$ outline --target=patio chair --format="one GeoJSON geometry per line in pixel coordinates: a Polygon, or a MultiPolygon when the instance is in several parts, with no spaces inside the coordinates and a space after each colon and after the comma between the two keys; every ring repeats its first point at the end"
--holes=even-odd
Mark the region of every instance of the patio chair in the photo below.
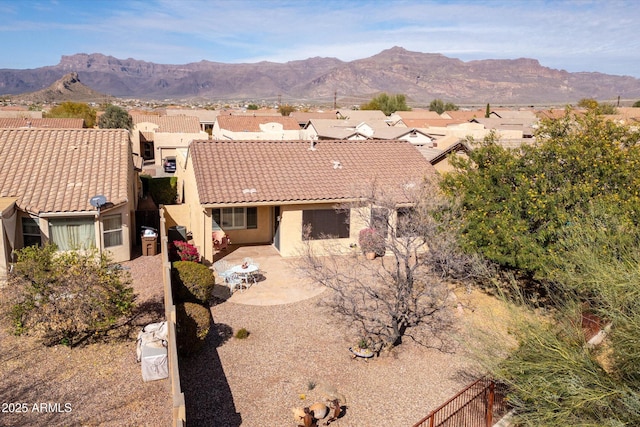
{"type": "Polygon", "coordinates": [[[216,272],[220,278],[227,282],[228,276],[231,274],[229,270],[230,270],[231,266],[226,260],[219,260],[213,263],[213,265],[216,272]]]}
{"type": "Polygon", "coordinates": [[[234,293],[236,289],[240,289],[241,293],[243,290],[243,282],[241,278],[235,273],[231,273],[231,274],[227,276],[226,281],[227,286],[228,286],[232,294],[234,293]]]}
{"type": "Polygon", "coordinates": [[[231,243],[228,235],[222,230],[217,230],[212,232],[212,236],[214,248],[219,251],[222,250],[226,250],[229,244],[231,243]]]}

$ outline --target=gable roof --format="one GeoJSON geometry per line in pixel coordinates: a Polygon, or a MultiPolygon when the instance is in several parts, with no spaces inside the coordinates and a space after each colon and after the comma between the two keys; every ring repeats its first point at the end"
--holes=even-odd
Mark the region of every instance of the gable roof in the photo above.
{"type": "Polygon", "coordinates": [[[219,115],[216,119],[220,128],[234,132],[262,132],[260,126],[269,123],[277,123],[282,124],[284,130],[299,130],[300,126],[298,122],[295,118],[287,116],[259,116],[219,115]]]}
{"type": "Polygon", "coordinates": [[[378,110],[354,110],[344,109],[342,110],[336,110],[336,117],[340,119],[347,119],[360,122],[364,121],[379,120],[383,121],[389,119],[382,111],[378,110]]]}
{"type": "Polygon", "coordinates": [[[196,140],[191,143],[189,154],[192,158],[195,178],[201,204],[210,206],[235,204],[254,205],[264,203],[290,203],[335,202],[363,197],[363,189],[374,180],[377,185],[397,188],[409,182],[420,183],[423,176],[436,173],[431,164],[408,141],[334,140],[321,140],[313,144],[308,141],[234,141],[196,140]],[[226,167],[212,167],[212,165],[230,165],[226,167]]]}
{"type": "Polygon", "coordinates": [[[131,151],[128,131],[121,129],[0,129],[0,170],[13,172],[0,174],[0,197],[16,197],[18,208],[33,213],[96,211],[89,203],[90,198],[100,194],[106,196],[108,202],[118,205],[127,202],[130,172],[132,167],[131,151]]]}
{"type": "Polygon", "coordinates": [[[81,129],[84,127],[84,119],[80,118],[0,118],[0,128],[47,128],[70,129],[74,128],[81,129]]]}
{"type": "Polygon", "coordinates": [[[199,118],[194,116],[163,116],[139,114],[132,114],[133,124],[135,127],[142,123],[151,123],[156,125],[157,127],[154,131],[157,133],[199,133],[201,130],[199,118]]]}

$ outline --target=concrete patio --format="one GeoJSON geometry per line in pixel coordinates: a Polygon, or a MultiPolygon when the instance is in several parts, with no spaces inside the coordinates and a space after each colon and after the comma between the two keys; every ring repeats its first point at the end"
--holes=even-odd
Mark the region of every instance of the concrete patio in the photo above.
{"type": "MultiPolygon", "coordinates": [[[[282,257],[272,245],[260,245],[250,246],[230,245],[227,249],[219,252],[214,257],[215,261],[223,259],[233,265],[242,264],[244,258],[249,257],[260,264],[260,273],[257,282],[251,285],[248,289],[236,290],[227,301],[238,304],[267,306],[293,303],[311,298],[327,290],[318,285],[312,283],[297,271],[294,264],[295,260],[282,257]]],[[[215,273],[217,284],[223,284],[223,280],[215,273]]]]}

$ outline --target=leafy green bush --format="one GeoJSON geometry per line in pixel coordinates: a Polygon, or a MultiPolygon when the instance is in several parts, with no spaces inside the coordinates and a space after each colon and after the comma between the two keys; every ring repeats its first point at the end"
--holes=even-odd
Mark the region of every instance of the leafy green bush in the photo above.
{"type": "Polygon", "coordinates": [[[176,314],[177,320],[176,324],[177,338],[177,349],[180,355],[186,356],[197,353],[202,347],[208,334],[212,324],[210,311],[205,307],[199,304],[187,302],[176,305],[176,314]]]}
{"type": "Polygon", "coordinates": [[[14,333],[18,335],[23,334],[30,334],[41,338],[46,345],[65,344],[73,347],[87,341],[105,336],[107,332],[125,320],[133,308],[135,296],[130,285],[131,280],[128,272],[122,269],[114,269],[110,267],[110,260],[104,253],[100,254],[90,251],[86,253],[71,251],[59,253],[55,245],[47,244],[42,247],[32,246],[16,251],[17,261],[0,298],[3,304],[3,312],[9,313],[14,333]]]}
{"type": "Polygon", "coordinates": [[[202,303],[207,303],[215,282],[212,272],[209,268],[202,264],[190,261],[177,261],[173,263],[172,278],[174,297],[178,302],[184,302],[188,301],[202,303]]]}

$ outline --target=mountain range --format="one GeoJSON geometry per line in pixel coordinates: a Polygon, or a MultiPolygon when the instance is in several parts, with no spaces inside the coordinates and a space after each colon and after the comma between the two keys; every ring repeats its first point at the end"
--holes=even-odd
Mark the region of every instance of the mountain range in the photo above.
{"type": "Polygon", "coordinates": [[[399,47],[393,47],[368,58],[346,62],[338,59],[317,57],[283,63],[266,62],[233,64],[205,61],[180,65],[159,64],[132,59],[119,59],[97,53],[62,56],[60,64],[26,70],[0,69],[0,93],[6,95],[21,95],[46,89],[66,74],[73,73],[87,86],[97,93],[122,98],[156,99],[203,99],[217,102],[236,100],[322,103],[340,99],[350,99],[357,103],[363,103],[381,92],[406,94],[410,104],[427,104],[435,98],[461,104],[515,104],[570,103],[585,98],[601,100],[621,99],[640,99],[640,79],[628,76],[618,76],[592,72],[573,73],[542,66],[537,60],[524,58],[512,60],[476,60],[466,62],[439,54],[412,52],[399,47]]]}

